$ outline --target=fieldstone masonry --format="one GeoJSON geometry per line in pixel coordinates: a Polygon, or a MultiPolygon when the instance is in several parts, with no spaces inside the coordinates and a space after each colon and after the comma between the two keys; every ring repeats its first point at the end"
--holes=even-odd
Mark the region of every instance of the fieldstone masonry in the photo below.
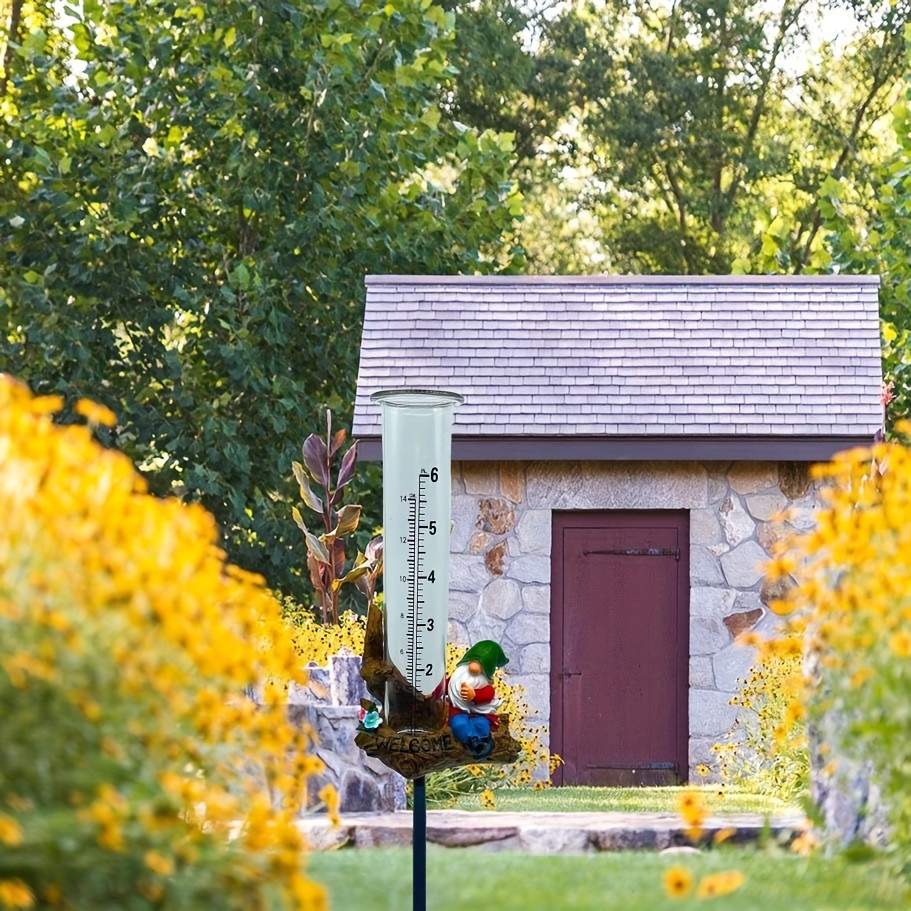
{"type": "Polygon", "coordinates": [[[687,509],[690,515],[690,767],[711,762],[711,747],[730,730],[737,712],[728,702],[753,663],[753,650],[734,642],[747,629],[771,635],[777,622],[766,606],[783,591],[765,582],[762,567],[774,545],[789,529],[806,530],[812,527],[819,500],[804,463],[744,462],[465,462],[453,464],[453,529],[451,539],[450,640],[466,646],[485,637],[501,641],[511,661],[502,672],[511,682],[523,685],[541,723],[550,724],[550,604],[552,511],[578,509],[687,509]]]}
{"type": "Polygon", "coordinates": [[[361,699],[370,697],[360,676],[361,657],[344,651],[331,657],[327,668],[312,664],[307,666],[308,680],[304,686],[290,684],[287,711],[297,725],[305,725],[314,732],[317,741],[312,752],[326,765],[323,772],[308,779],[308,793],[313,803],[319,790],[326,784],[334,785],[339,795],[339,808],[342,813],[391,812],[405,809],[405,779],[382,763],[366,755],[354,742],[361,699]]]}

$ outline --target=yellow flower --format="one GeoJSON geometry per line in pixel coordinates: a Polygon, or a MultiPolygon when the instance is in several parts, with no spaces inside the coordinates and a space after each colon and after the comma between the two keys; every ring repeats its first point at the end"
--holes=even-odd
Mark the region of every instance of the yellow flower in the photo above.
{"type": "Polygon", "coordinates": [[[86,418],[90,425],[99,424],[109,427],[115,427],[117,422],[116,416],[110,408],[87,399],[79,399],[75,406],[76,413],[86,418]]]}
{"type": "Polygon", "coordinates": [[[808,856],[818,846],[818,842],[815,836],[811,830],[807,830],[796,837],[791,843],[789,847],[792,852],[801,856],[808,856]]]}
{"type": "Polygon", "coordinates": [[[785,553],[775,558],[766,565],[766,574],[772,579],[778,579],[789,576],[794,573],[797,567],[797,562],[793,555],[789,553],[785,553]]]}
{"type": "Polygon", "coordinates": [[[715,845],[721,844],[736,835],[737,831],[736,827],[728,827],[717,830],[713,835],[712,840],[715,845]]]}
{"type": "Polygon", "coordinates": [[[125,851],[125,843],[122,828],[118,822],[111,821],[102,825],[101,830],[97,838],[98,844],[110,851],[117,853],[121,853],[125,851]]]}
{"type": "Polygon", "coordinates": [[[0,842],[10,847],[14,847],[19,846],[22,842],[22,831],[17,821],[11,817],[0,813],[0,842]]]}
{"type": "Polygon", "coordinates": [[[662,877],[665,890],[668,896],[675,898],[681,898],[686,896],[691,891],[693,884],[693,878],[691,873],[686,868],[675,866],[666,870],[662,877]]]}
{"type": "MultiPolygon", "coordinates": [[[[155,879],[210,855],[200,847],[238,823],[250,870],[235,869],[239,881],[256,891],[262,871],[300,869],[303,844],[292,823],[307,800],[306,778],[322,765],[313,753],[314,731],[294,726],[282,712],[262,711],[242,693],[253,684],[283,704],[287,682],[303,683],[302,658],[262,577],[231,568],[219,546],[220,534],[213,517],[199,506],[151,497],[127,456],[99,445],[85,424],[55,425],[49,415],[62,407],[62,399],[35,399],[25,385],[0,376],[0,511],[8,520],[0,525],[0,622],[10,633],[0,637],[0,684],[13,694],[12,712],[31,711],[28,689],[40,687],[72,705],[71,720],[85,732],[103,719],[107,725],[99,763],[92,764],[83,786],[70,783],[61,811],[86,824],[100,845],[112,851],[132,850],[151,833],[162,849],[144,854],[147,871],[134,885],[156,901],[165,893],[155,879]],[[150,800],[141,788],[120,793],[109,783],[92,792],[108,769],[130,763],[140,752],[159,783],[150,800]]],[[[30,832],[27,801],[4,794],[10,817],[0,812],[0,855],[21,842],[30,832]]],[[[20,880],[0,880],[0,908],[26,908],[38,901],[20,880]]],[[[117,418],[108,408],[83,400],[75,408],[92,425],[114,426],[117,418]]],[[[40,895],[41,902],[80,901],[49,885],[40,895]]],[[[363,641],[363,623],[348,619],[341,634],[363,641]]],[[[309,898],[324,894],[300,877],[296,890],[309,898]]],[[[43,726],[52,749],[56,728],[43,726]]],[[[334,795],[325,795],[331,813],[338,810],[334,795]]],[[[325,899],[312,898],[307,908],[325,907],[325,899]]]]}
{"type": "Polygon", "coordinates": [[[778,615],[788,615],[796,609],[795,603],[789,600],[783,599],[771,599],[767,605],[772,612],[778,615]]]}
{"type": "Polygon", "coordinates": [[[55,413],[61,411],[64,405],[63,397],[59,395],[49,395],[37,397],[32,401],[30,409],[33,414],[38,415],[55,413]]]}
{"type": "Polygon", "coordinates": [[[145,853],[144,858],[145,865],[151,870],[161,876],[170,876],[174,871],[174,864],[173,860],[163,855],[157,851],[152,850],[145,853]]]}
{"type": "Polygon", "coordinates": [[[286,883],[290,893],[294,898],[299,908],[313,909],[313,911],[324,911],[328,908],[327,897],[323,887],[308,880],[298,872],[293,872],[286,883]]]}
{"type": "Polygon", "coordinates": [[[689,840],[695,842],[701,838],[703,833],[703,824],[708,814],[702,793],[694,788],[686,788],[681,793],[678,799],[678,811],[686,824],[684,833],[689,840]]]}
{"type": "Polygon", "coordinates": [[[678,799],[678,811],[686,823],[692,826],[701,826],[707,815],[707,809],[701,792],[694,788],[685,788],[681,793],[678,799]]]}
{"type": "Polygon", "coordinates": [[[30,888],[21,879],[12,879],[10,880],[0,880],[0,905],[10,908],[31,908],[34,904],[34,896],[30,888]]]}
{"type": "Polygon", "coordinates": [[[332,825],[336,826],[340,825],[339,804],[340,799],[337,790],[331,785],[325,785],[318,793],[319,799],[323,801],[326,806],[329,819],[332,825]]]}
{"type": "Polygon", "coordinates": [[[710,768],[703,763],[701,763],[696,766],[696,771],[699,776],[704,777],[708,776],[710,773],[710,768]]]}
{"type": "Polygon", "coordinates": [[[495,809],[496,801],[493,791],[488,788],[480,793],[480,804],[483,809],[495,809]]]}
{"type": "Polygon", "coordinates": [[[700,882],[697,889],[697,898],[711,898],[729,894],[742,886],[745,881],[745,876],[741,871],[733,870],[706,876],[700,882]]]}
{"type": "Polygon", "coordinates": [[[889,640],[891,650],[897,657],[904,658],[911,657],[911,632],[907,631],[900,631],[892,635],[889,640]]]}

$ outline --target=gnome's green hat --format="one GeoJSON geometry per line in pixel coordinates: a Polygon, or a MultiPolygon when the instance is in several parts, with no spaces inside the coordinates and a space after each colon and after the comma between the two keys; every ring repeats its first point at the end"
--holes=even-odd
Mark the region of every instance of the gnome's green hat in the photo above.
{"type": "Polygon", "coordinates": [[[508,663],[508,659],[500,645],[492,640],[482,640],[467,650],[458,664],[463,665],[473,661],[479,661],[487,678],[492,679],[497,669],[502,667],[508,663]]]}

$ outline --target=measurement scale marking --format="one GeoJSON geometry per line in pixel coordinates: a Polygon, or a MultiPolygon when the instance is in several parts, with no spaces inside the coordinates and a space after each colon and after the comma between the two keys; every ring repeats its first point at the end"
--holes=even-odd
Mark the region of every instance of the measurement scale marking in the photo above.
{"type": "Polygon", "coordinates": [[[423,617],[425,602],[422,583],[428,581],[428,575],[422,571],[427,552],[424,545],[422,532],[429,531],[432,527],[426,516],[427,499],[425,489],[426,482],[431,476],[423,467],[419,472],[417,496],[409,495],[410,553],[408,563],[412,573],[409,582],[409,602],[411,607],[407,632],[408,642],[406,665],[407,676],[414,687],[420,689],[418,682],[418,672],[421,666],[424,642],[421,632],[428,626],[423,617]]]}

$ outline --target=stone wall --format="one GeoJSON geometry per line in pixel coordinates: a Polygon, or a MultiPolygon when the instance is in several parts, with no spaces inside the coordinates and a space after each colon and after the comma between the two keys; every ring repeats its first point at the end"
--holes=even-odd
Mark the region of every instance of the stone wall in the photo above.
{"type": "Polygon", "coordinates": [[[405,779],[382,763],[366,755],[355,743],[361,699],[369,697],[360,675],[361,657],[350,654],[331,656],[328,668],[313,664],[307,665],[308,680],[305,686],[290,684],[287,709],[290,717],[299,725],[306,725],[317,736],[313,752],[324,763],[325,771],[308,779],[308,793],[313,804],[319,791],[326,783],[335,786],[340,798],[339,808],[343,813],[388,812],[406,809],[405,779]]]}
{"type": "Polygon", "coordinates": [[[736,710],[727,704],[752,664],[753,651],[733,643],[736,636],[749,629],[771,634],[776,622],[765,605],[780,593],[767,585],[758,566],[768,558],[771,546],[790,528],[804,530],[813,526],[818,500],[803,463],[741,462],[550,462],[462,463],[453,464],[453,529],[451,538],[450,641],[466,645],[487,637],[501,642],[511,660],[503,672],[511,683],[522,683],[543,724],[550,723],[550,604],[552,510],[686,509],[690,516],[690,768],[711,760],[710,747],[731,728],[736,710]],[[787,521],[777,518],[787,508],[787,521]]]}

